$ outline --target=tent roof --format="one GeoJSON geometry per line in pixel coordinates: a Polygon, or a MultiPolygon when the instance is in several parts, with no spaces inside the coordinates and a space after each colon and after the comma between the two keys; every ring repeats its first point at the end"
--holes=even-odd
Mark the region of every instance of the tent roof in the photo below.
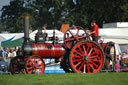
{"type": "MultiPolygon", "coordinates": [[[[55,30],[56,35],[57,37],[58,35],[59,39],[63,39],[63,37],[64,33],[60,32],[59,30],[55,30]]],[[[39,31],[36,30],[34,31],[32,33],[31,32],[29,36],[30,38],[30,39],[34,40],[35,38],[35,34],[39,31]]],[[[54,30],[46,30],[47,34],[48,32],[48,37],[52,37],[53,36],[53,32],[54,30]]],[[[42,30],[43,32],[45,31],[43,30],[42,30]]]]}
{"type": "Polygon", "coordinates": [[[2,48],[3,47],[7,46],[10,47],[21,46],[24,40],[23,36],[22,38],[21,38],[8,42],[1,43],[2,48]]]}
{"type": "Polygon", "coordinates": [[[128,28],[110,28],[106,29],[99,29],[99,35],[100,35],[102,40],[104,40],[104,42],[108,42],[112,41],[117,43],[120,44],[128,44],[128,35],[127,31],[128,33],[128,28]]]}
{"type": "Polygon", "coordinates": [[[24,33],[8,33],[8,34],[7,33],[6,34],[0,33],[0,37],[2,37],[2,39],[0,39],[0,41],[4,41],[4,40],[7,40],[11,38],[14,37],[13,40],[23,37],[24,36],[24,33]],[[15,36],[15,37],[14,37],[15,36]]]}

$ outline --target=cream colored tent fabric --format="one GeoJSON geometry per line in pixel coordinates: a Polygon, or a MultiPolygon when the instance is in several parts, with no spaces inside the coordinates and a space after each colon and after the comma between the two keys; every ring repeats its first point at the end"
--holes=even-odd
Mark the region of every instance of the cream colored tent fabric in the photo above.
{"type": "Polygon", "coordinates": [[[99,29],[99,35],[100,35],[102,40],[104,40],[104,42],[108,42],[111,41],[115,42],[119,44],[128,44],[128,28],[108,28],[110,29],[106,28],[108,29],[99,29]]]}
{"type": "MultiPolygon", "coordinates": [[[[63,38],[64,34],[58,30],[55,30],[55,34],[59,39],[61,41],[63,41],[63,38]]],[[[33,40],[35,40],[35,35],[37,32],[37,30],[33,31],[32,33],[30,33],[29,37],[33,40]]],[[[54,30],[46,30],[47,34],[48,32],[48,37],[52,37],[53,36],[53,32],[54,30]]],[[[44,31],[43,29],[42,31],[44,31]]]]}

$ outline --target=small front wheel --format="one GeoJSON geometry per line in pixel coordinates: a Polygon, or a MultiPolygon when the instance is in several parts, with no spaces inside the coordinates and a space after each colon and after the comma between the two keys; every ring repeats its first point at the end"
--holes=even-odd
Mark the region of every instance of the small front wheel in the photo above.
{"type": "Polygon", "coordinates": [[[41,58],[37,56],[32,56],[28,58],[26,62],[26,66],[25,64],[26,68],[26,72],[29,74],[40,74],[44,73],[45,68],[45,64],[42,58],[41,58]]]}

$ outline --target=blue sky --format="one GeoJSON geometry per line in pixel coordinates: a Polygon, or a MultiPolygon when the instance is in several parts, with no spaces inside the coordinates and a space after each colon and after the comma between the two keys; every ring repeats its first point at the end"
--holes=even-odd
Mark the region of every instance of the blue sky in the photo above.
{"type": "MultiPolygon", "coordinates": [[[[9,5],[10,0],[0,0],[0,9],[1,10],[4,5],[9,5]]],[[[1,11],[0,11],[0,15],[1,15],[1,11]]]]}

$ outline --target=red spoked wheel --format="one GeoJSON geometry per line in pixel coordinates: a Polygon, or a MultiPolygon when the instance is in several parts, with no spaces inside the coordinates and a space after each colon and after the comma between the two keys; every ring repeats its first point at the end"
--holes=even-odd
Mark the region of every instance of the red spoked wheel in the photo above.
{"type": "Polygon", "coordinates": [[[104,59],[104,54],[101,47],[94,42],[90,41],[82,40],[84,41],[81,41],[75,44],[73,48],[71,50],[69,58],[70,65],[73,71],[79,73],[95,73],[100,71],[103,65],[104,59]]]}
{"type": "Polygon", "coordinates": [[[26,72],[29,74],[40,74],[44,73],[45,68],[45,64],[43,60],[44,59],[39,58],[41,57],[35,56],[31,56],[33,57],[29,57],[26,62],[26,72]]]}
{"type": "Polygon", "coordinates": [[[85,40],[89,39],[90,41],[89,35],[86,31],[86,29],[79,26],[73,26],[69,28],[68,28],[64,35],[64,47],[70,49],[71,49],[72,46],[79,41],[85,39],[83,40],[87,39],[85,40]]]}
{"type": "Polygon", "coordinates": [[[23,56],[17,56],[13,58],[10,63],[10,70],[12,74],[23,73],[24,73],[24,61],[23,56]]]}

